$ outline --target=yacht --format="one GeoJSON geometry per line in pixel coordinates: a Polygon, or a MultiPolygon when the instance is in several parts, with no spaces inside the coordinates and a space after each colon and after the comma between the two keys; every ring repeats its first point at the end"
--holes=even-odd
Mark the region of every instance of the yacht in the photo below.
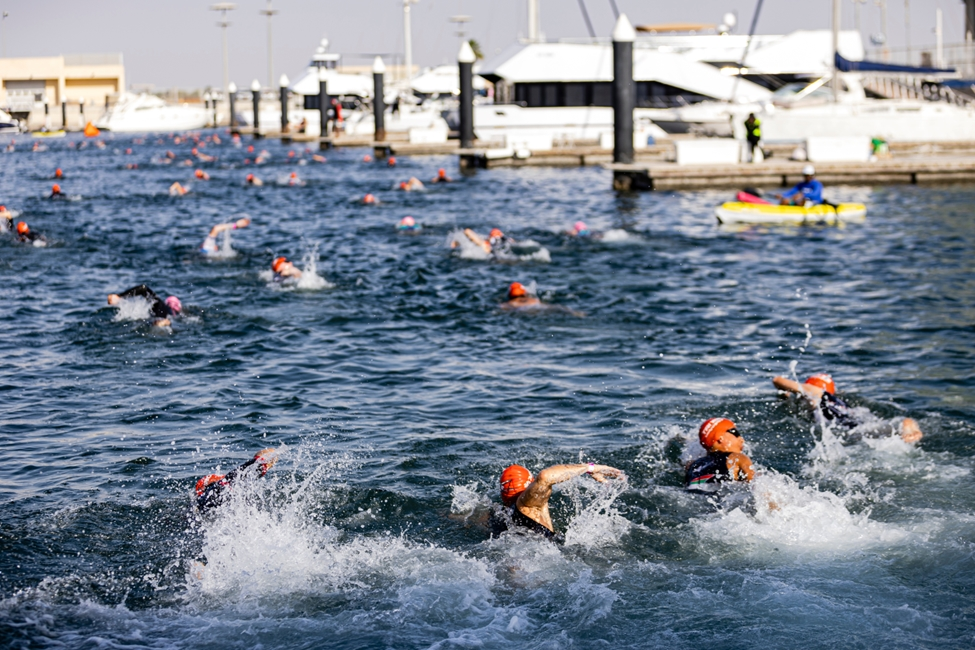
{"type": "Polygon", "coordinates": [[[8,113],[0,109],[0,134],[15,134],[20,132],[20,123],[8,113]]]}
{"type": "Polygon", "coordinates": [[[95,126],[100,129],[119,132],[165,132],[194,130],[204,128],[209,122],[209,112],[202,106],[194,106],[187,104],[175,105],[169,104],[158,97],[144,93],[137,95],[130,93],[122,93],[115,104],[96,122],[95,126]]]}

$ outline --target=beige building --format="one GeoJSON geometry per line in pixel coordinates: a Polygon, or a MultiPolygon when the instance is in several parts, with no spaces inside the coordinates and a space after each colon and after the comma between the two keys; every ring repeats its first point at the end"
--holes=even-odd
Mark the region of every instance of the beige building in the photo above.
{"type": "Polygon", "coordinates": [[[21,58],[0,58],[0,107],[11,113],[25,118],[32,113],[30,121],[36,121],[37,111],[43,116],[45,103],[49,106],[52,124],[61,124],[61,102],[67,102],[69,108],[70,118],[76,116],[80,119],[80,103],[84,102],[86,115],[90,118],[101,113],[107,97],[125,90],[125,72],[121,53],[110,53],[21,58]]]}

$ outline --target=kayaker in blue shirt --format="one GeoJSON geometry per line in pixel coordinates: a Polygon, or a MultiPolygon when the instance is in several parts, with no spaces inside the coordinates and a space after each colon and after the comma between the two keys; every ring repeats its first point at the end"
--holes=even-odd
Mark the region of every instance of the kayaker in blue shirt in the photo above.
{"type": "Polygon", "coordinates": [[[811,165],[806,165],[803,169],[804,180],[785,193],[780,195],[776,195],[780,200],[781,205],[810,206],[823,203],[823,184],[819,181],[815,179],[815,168],[811,165]]]}

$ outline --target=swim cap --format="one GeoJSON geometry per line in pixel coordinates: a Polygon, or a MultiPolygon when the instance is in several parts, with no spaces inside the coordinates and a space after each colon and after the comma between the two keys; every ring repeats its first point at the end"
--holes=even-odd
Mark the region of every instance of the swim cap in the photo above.
{"type": "Polygon", "coordinates": [[[282,256],[275,259],[272,264],[272,270],[276,273],[278,273],[281,267],[287,262],[287,258],[282,256]]]}
{"type": "Polygon", "coordinates": [[[392,156],[390,156],[388,160],[388,164],[389,166],[393,166],[396,165],[396,158],[392,156]]]}
{"type": "Polygon", "coordinates": [[[731,431],[736,431],[735,423],[726,418],[711,418],[703,423],[699,430],[699,439],[700,443],[704,448],[709,449],[715,442],[718,437],[723,433],[731,431]]]}
{"type": "Polygon", "coordinates": [[[252,182],[254,179],[255,178],[253,174],[248,174],[245,180],[248,182],[252,182]]]}
{"type": "Polygon", "coordinates": [[[504,236],[502,230],[501,232],[499,228],[494,228],[490,231],[489,238],[493,239],[496,238],[500,238],[504,236]]]}
{"type": "Polygon", "coordinates": [[[59,184],[54,184],[52,187],[52,193],[60,193],[61,189],[59,184]]]}
{"type": "Polygon", "coordinates": [[[30,230],[26,222],[20,221],[17,225],[17,232],[20,234],[25,234],[30,230]]]}
{"type": "Polygon", "coordinates": [[[518,282],[513,282],[509,287],[508,295],[509,299],[523,296],[527,295],[527,292],[522,284],[518,282]]]}
{"type": "Polygon", "coordinates": [[[532,476],[528,469],[519,465],[512,465],[504,470],[500,478],[501,494],[502,500],[505,505],[512,505],[517,498],[528,486],[532,481],[532,476]]]}
{"type": "Polygon", "coordinates": [[[376,200],[374,195],[370,193],[367,193],[363,198],[363,203],[369,204],[374,203],[375,203],[376,200]]]}
{"type": "Polygon", "coordinates": [[[441,168],[438,171],[438,176],[441,178],[445,177],[446,175],[445,169],[441,168]]]}
{"type": "Polygon", "coordinates": [[[829,374],[823,373],[817,373],[806,379],[804,383],[821,388],[830,394],[835,394],[835,384],[829,374]]]}
{"type": "Polygon", "coordinates": [[[181,313],[182,308],[180,300],[175,296],[168,296],[164,302],[173,312],[177,314],[181,313]]]}
{"type": "Polygon", "coordinates": [[[415,227],[415,219],[411,216],[406,216],[401,220],[400,225],[404,227],[415,227]]]}
{"type": "Polygon", "coordinates": [[[218,482],[224,478],[224,475],[211,474],[199,479],[195,487],[195,492],[198,497],[202,495],[208,486],[218,482]]]}
{"type": "Polygon", "coordinates": [[[372,162],[372,157],[369,155],[365,155],[363,158],[363,162],[369,163],[367,162],[372,162]]]}
{"type": "Polygon", "coordinates": [[[201,169],[197,169],[196,171],[195,169],[195,177],[199,179],[203,179],[204,173],[201,169]]]}
{"type": "Polygon", "coordinates": [[[588,226],[582,221],[578,221],[574,224],[574,228],[577,233],[587,231],[589,230],[588,226]]]}
{"type": "Polygon", "coordinates": [[[55,172],[55,176],[58,178],[60,178],[63,174],[62,170],[59,168],[57,168],[55,172]]]}
{"type": "Polygon", "coordinates": [[[802,171],[803,175],[810,176],[814,176],[815,174],[815,169],[813,165],[807,165],[805,166],[804,166],[802,171]]]}
{"type": "Polygon", "coordinates": [[[5,212],[6,210],[6,209],[5,205],[0,205],[0,212],[5,212]]]}
{"type": "Polygon", "coordinates": [[[407,182],[402,182],[398,185],[401,190],[405,190],[408,189],[408,186],[407,182]]]}
{"type": "Polygon", "coordinates": [[[290,175],[291,180],[292,179],[296,179],[297,177],[297,176],[296,172],[292,172],[290,175]]]}

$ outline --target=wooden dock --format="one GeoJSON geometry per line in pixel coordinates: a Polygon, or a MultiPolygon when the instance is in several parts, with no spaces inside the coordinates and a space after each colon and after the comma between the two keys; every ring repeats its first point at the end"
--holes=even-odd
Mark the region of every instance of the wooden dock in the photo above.
{"type": "MultiPolygon", "coordinates": [[[[620,190],[671,190],[717,188],[772,187],[788,187],[802,181],[802,169],[808,162],[766,160],[757,164],[713,165],[678,165],[672,162],[621,164],[606,164],[613,173],[613,188],[620,190]]],[[[945,182],[975,182],[975,155],[936,155],[899,157],[869,162],[828,162],[814,163],[818,179],[829,185],[911,184],[945,182]]]]}

